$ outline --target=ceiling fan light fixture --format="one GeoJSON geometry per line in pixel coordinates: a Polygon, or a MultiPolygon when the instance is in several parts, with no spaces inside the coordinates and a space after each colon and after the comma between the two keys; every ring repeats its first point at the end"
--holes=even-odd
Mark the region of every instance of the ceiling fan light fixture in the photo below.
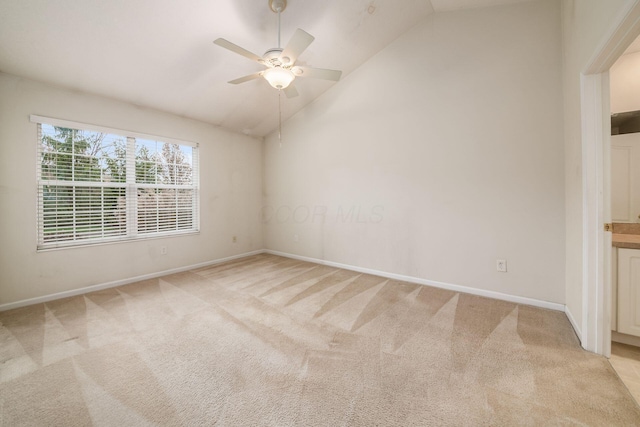
{"type": "Polygon", "coordinates": [[[264,71],[263,76],[269,83],[273,87],[277,89],[284,89],[288,87],[291,82],[295,79],[295,75],[288,69],[280,67],[267,68],[269,69],[264,71]]]}

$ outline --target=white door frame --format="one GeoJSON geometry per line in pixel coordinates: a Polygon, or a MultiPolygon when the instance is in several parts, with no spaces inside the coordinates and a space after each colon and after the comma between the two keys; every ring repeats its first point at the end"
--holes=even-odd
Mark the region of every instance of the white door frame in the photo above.
{"type": "Polygon", "coordinates": [[[582,331],[581,342],[585,349],[609,357],[611,346],[611,232],[604,232],[603,224],[610,221],[610,104],[609,69],[640,33],[640,1],[636,1],[629,6],[614,24],[585,68],[581,76],[582,161],[583,183],[583,277],[582,331]]]}

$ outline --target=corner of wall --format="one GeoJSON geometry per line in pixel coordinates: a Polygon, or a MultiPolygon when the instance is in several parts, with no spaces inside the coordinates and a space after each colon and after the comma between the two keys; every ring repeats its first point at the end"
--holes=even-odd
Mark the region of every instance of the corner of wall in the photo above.
{"type": "Polygon", "coordinates": [[[569,307],[565,305],[565,307],[564,311],[572,326],[580,342],[582,342],[582,331],[580,327],[578,326],[579,324],[575,319],[569,307]]]}

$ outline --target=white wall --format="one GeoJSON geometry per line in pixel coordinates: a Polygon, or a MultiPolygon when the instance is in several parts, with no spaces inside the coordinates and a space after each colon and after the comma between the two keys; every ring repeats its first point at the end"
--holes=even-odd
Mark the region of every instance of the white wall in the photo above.
{"type": "Polygon", "coordinates": [[[265,141],[265,243],[269,249],[429,280],[564,304],[565,259],[564,164],[562,133],[561,36],[559,3],[550,0],[500,7],[438,14],[413,28],[285,124],[281,149],[274,135],[265,141]],[[508,259],[509,273],[496,273],[496,258],[508,259]]]}
{"type": "Polygon", "coordinates": [[[640,110],[640,80],[638,77],[640,74],[640,52],[636,52],[621,56],[610,70],[611,108],[611,113],[616,113],[640,110]]]}
{"type": "Polygon", "coordinates": [[[210,261],[263,248],[260,218],[262,171],[262,145],[259,140],[221,130],[211,125],[112,100],[59,88],[0,73],[0,305],[182,267],[210,261]],[[196,142],[200,144],[201,180],[201,232],[196,235],[41,252],[36,252],[36,125],[29,121],[29,114],[34,114],[196,142]],[[168,247],[168,254],[163,256],[158,253],[160,245],[168,247]],[[231,244],[233,235],[239,236],[236,244],[231,244]]]}
{"type": "Polygon", "coordinates": [[[568,313],[574,322],[574,326],[581,326],[583,318],[583,264],[582,260],[585,243],[583,239],[583,198],[581,116],[581,75],[590,60],[597,52],[607,32],[623,11],[638,0],[562,0],[563,51],[564,127],[565,153],[566,225],[566,303],[568,313]]]}

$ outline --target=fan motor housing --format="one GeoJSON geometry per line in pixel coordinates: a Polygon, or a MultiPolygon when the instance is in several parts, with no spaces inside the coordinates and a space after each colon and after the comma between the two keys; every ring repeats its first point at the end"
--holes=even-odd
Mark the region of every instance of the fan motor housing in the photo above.
{"type": "Polygon", "coordinates": [[[269,63],[274,66],[286,66],[291,61],[286,57],[282,58],[280,57],[283,50],[282,48],[272,48],[267,50],[263,56],[264,62],[269,63]]]}

